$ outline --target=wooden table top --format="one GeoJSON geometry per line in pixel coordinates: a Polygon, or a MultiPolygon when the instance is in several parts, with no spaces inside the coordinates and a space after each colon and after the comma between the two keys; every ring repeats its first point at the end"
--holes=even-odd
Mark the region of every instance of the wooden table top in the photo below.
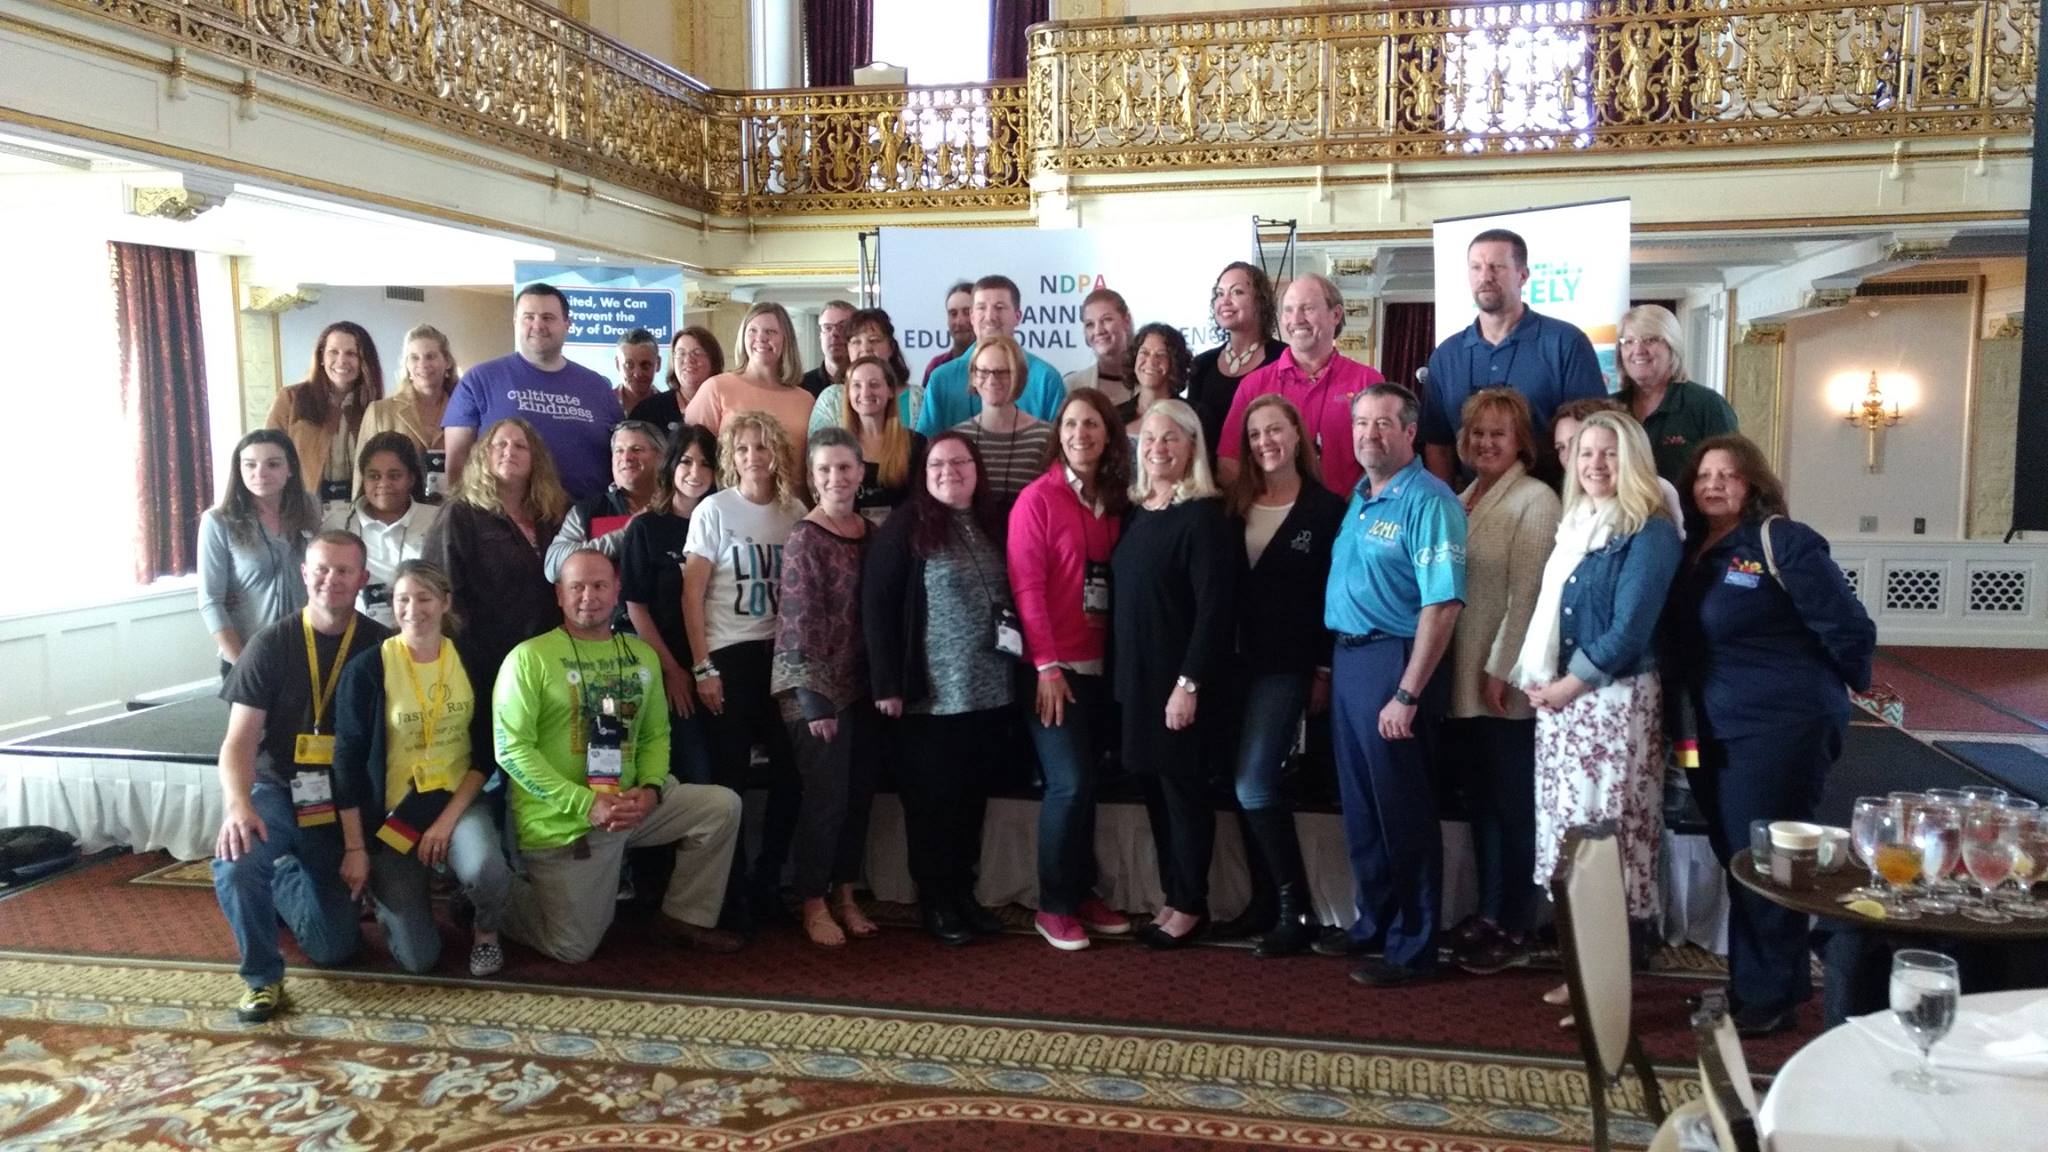
{"type": "MultiPolygon", "coordinates": [[[[1795,892],[1775,883],[1769,876],[1759,874],[1754,867],[1748,849],[1737,852],[1728,869],[1734,881],[1777,905],[1835,921],[1845,922],[1867,930],[1908,935],[1920,935],[1991,941],[2048,940],[2048,919],[2015,919],[2003,924],[1982,923],[1959,914],[1922,913],[1914,920],[1877,919],[1849,910],[1839,897],[1868,882],[1868,872],[1852,864],[1831,873],[1817,873],[1813,890],[1795,892]]],[[[1974,894],[1959,898],[1964,903],[1977,899],[1974,894]]]]}

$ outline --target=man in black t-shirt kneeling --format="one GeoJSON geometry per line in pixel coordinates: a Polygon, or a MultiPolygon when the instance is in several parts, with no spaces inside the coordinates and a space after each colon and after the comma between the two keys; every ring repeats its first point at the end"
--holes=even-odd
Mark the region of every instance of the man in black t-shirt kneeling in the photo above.
{"type": "Polygon", "coordinates": [[[329,966],[350,961],[360,946],[356,901],[340,877],[344,853],[365,851],[364,843],[346,844],[334,802],[331,776],[335,692],[342,668],[354,654],[378,646],[389,632],[355,610],[356,597],[369,578],[362,539],[343,530],[319,534],[308,547],[301,571],[309,598],[306,610],[265,627],[249,642],[220,692],[232,707],[218,765],[226,808],[212,867],[217,898],[235,937],[248,990],[236,1006],[243,1022],[267,1021],[283,1007],[284,962],[276,930],[281,920],[314,965],[329,966]]]}

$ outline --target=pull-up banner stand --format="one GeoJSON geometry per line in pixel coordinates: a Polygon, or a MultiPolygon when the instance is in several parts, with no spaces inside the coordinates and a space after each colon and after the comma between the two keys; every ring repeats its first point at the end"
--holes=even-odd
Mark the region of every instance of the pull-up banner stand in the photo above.
{"type": "Polygon", "coordinates": [[[1179,328],[1194,351],[1222,342],[1209,310],[1212,286],[1225,265],[1234,261],[1256,262],[1259,249],[1252,219],[1242,218],[1075,229],[986,229],[882,227],[877,246],[881,302],[896,326],[898,343],[914,371],[951,345],[943,307],[949,286],[993,274],[1006,275],[1019,286],[1023,319],[1016,335],[1024,348],[1064,372],[1085,368],[1095,361],[1082,333],[1082,301],[1097,288],[1112,288],[1124,296],[1135,326],[1159,321],[1179,328]]]}
{"type": "MultiPolygon", "coordinates": [[[[2015,433],[2017,443],[2011,531],[2048,531],[2048,454],[2039,450],[2048,440],[2048,68],[2037,68],[2030,211],[2025,274],[2025,317],[2022,338],[2020,389],[2015,433]]],[[[2048,21],[2042,21],[2039,29],[2041,49],[2048,52],[2048,21]]]]}

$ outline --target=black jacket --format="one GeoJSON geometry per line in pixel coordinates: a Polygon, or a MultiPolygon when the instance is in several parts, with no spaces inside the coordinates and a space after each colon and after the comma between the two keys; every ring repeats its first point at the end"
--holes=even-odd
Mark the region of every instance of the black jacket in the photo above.
{"type": "Polygon", "coordinates": [[[1248,670],[1254,673],[1306,673],[1331,664],[1332,637],[1324,625],[1324,603],[1334,544],[1346,512],[1346,501],[1317,483],[1303,482],[1295,503],[1254,566],[1245,551],[1242,519],[1231,519],[1238,565],[1236,651],[1248,670]]]}
{"type": "Polygon", "coordinates": [[[908,705],[918,703],[929,695],[925,645],[927,609],[924,587],[924,559],[913,552],[912,539],[915,517],[908,504],[898,507],[875,532],[868,547],[862,579],[862,625],[867,649],[872,696],[876,701],[899,697],[908,705]]]}
{"type": "Polygon", "coordinates": [[[1201,684],[1214,684],[1228,655],[1236,568],[1229,551],[1229,523],[1219,499],[1190,500],[1156,512],[1133,507],[1112,556],[1111,675],[1115,698],[1122,708],[1124,766],[1133,772],[1198,773],[1207,765],[1198,741],[1210,713],[1198,703],[1195,726],[1172,733],[1165,727],[1164,710],[1180,676],[1201,684]]]}

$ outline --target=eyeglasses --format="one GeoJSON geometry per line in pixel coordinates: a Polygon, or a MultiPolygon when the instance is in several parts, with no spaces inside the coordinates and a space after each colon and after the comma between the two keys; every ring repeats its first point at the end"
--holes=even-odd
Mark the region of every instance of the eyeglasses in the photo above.
{"type": "Polygon", "coordinates": [[[1661,346],[1667,344],[1662,338],[1653,336],[1639,337],[1630,336],[1621,338],[1618,343],[1620,348],[1625,349],[1655,345],[1661,346]]]}
{"type": "Polygon", "coordinates": [[[971,459],[950,459],[928,458],[926,467],[929,472],[949,472],[958,473],[970,471],[974,465],[971,459]]]}
{"type": "Polygon", "coordinates": [[[987,369],[976,367],[970,369],[970,376],[975,379],[985,380],[1008,379],[1013,375],[1012,371],[1006,368],[1000,369],[987,369]]]}

